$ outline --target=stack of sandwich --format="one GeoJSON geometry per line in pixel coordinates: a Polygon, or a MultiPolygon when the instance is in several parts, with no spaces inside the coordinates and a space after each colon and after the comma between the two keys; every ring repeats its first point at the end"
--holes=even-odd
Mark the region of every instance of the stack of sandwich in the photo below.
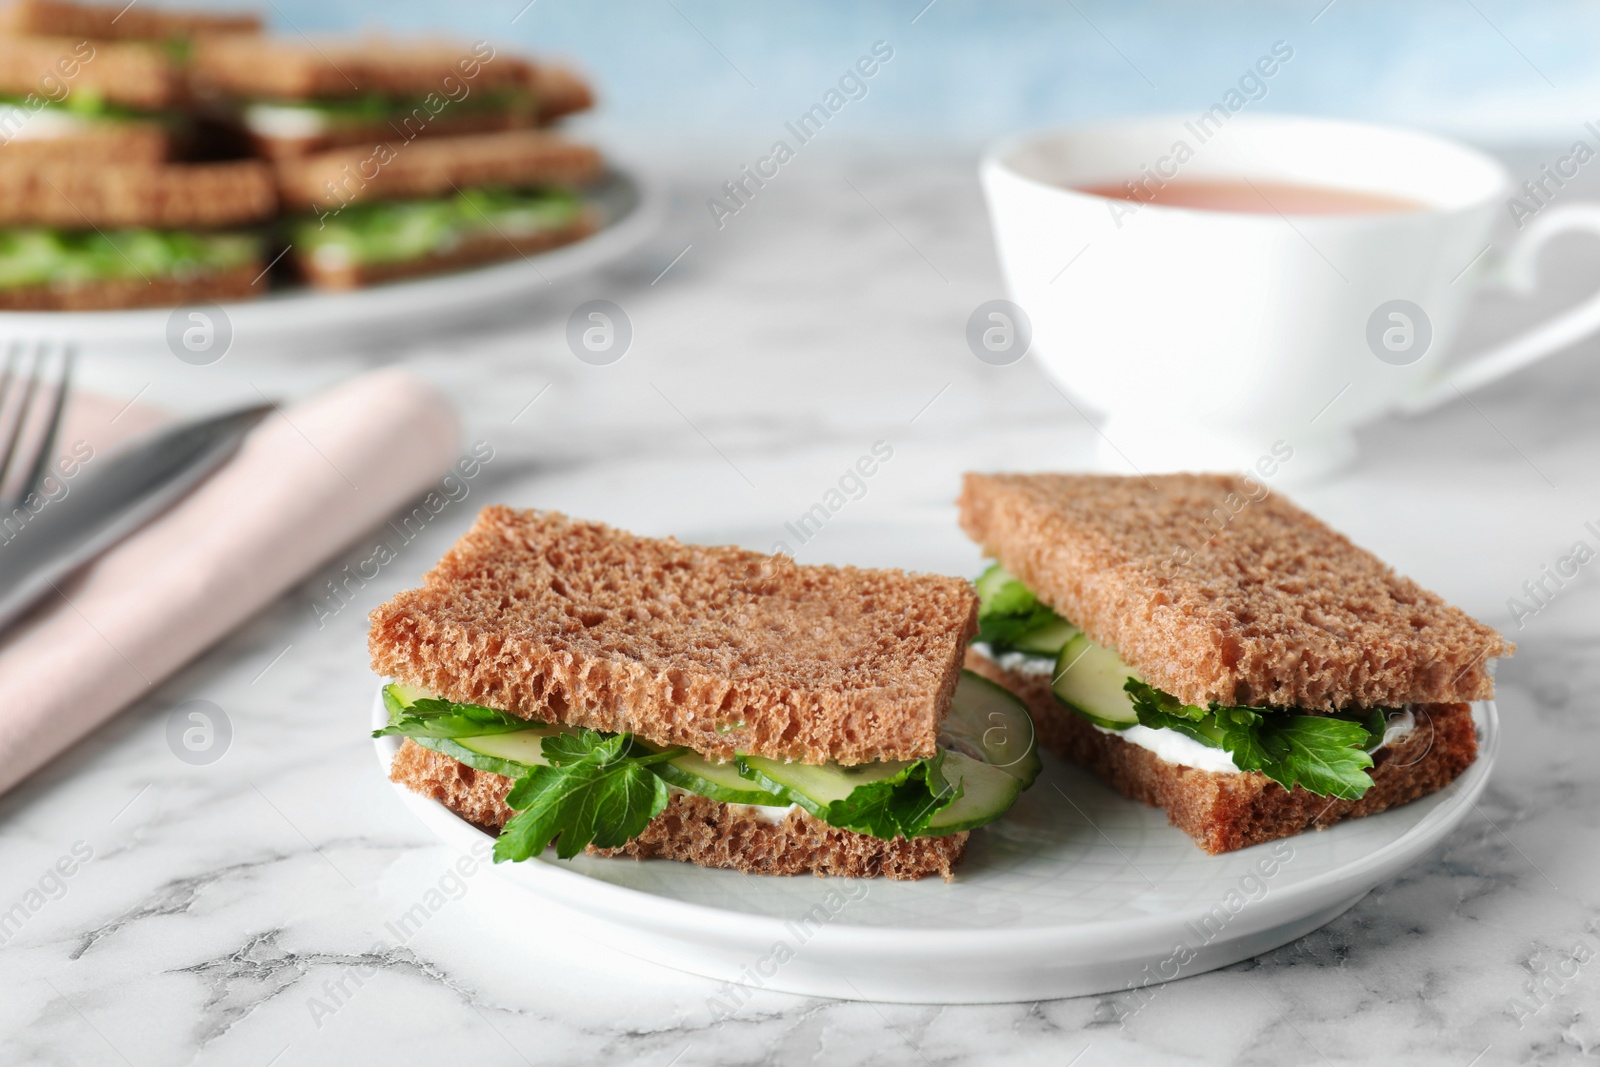
{"type": "Polygon", "coordinates": [[[497,835],[496,860],[526,860],[552,844],[563,859],[583,852],[673,859],[753,873],[948,878],[965,851],[969,831],[1003,816],[1041,768],[1026,710],[1010,693],[961,669],[963,650],[974,631],[977,599],[963,580],[899,572],[795,565],[752,552],[649,539],[554,514],[490,507],[423,582],[373,612],[369,643],[374,670],[392,680],[383,690],[389,724],[377,733],[403,736],[390,777],[497,835]]]}
{"type": "Polygon", "coordinates": [[[587,84],[573,72],[497,52],[490,44],[289,42],[263,35],[257,16],[36,0],[14,0],[0,12],[0,308],[87,309],[246,299],[269,289],[271,262],[315,285],[342,288],[525,255],[586,236],[595,224],[578,191],[604,172],[597,152],[536,129],[593,103],[587,84]]]}
{"type": "Polygon", "coordinates": [[[997,562],[979,579],[980,631],[967,665],[1017,693],[1030,705],[1043,746],[1092,770],[1127,796],[1160,807],[1208,853],[1230,851],[1404,804],[1446,787],[1477,757],[1476,732],[1469,702],[1493,696],[1492,664],[1514,649],[1499,636],[1248,477],[1184,474],[1129,477],[1053,474],[968,474],[959,503],[962,528],[997,562]]]}

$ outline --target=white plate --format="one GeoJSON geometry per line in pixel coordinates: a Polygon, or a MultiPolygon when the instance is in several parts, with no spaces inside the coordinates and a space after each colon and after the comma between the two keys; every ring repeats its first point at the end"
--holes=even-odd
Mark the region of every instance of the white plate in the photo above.
{"type": "MultiPolygon", "coordinates": [[[[1381,814],[1222,856],[1209,857],[1155,809],[1124,799],[1089,774],[1046,755],[1042,776],[1005,818],[976,832],[954,882],[760,877],[666,861],[547,857],[492,869],[540,912],[555,911],[582,934],[630,955],[712,978],[807,995],[917,1003],[1009,1002],[1126,991],[1125,1010],[1136,1010],[1142,999],[1130,989],[1225,966],[1292,941],[1337,917],[1373,888],[1426,855],[1466,817],[1487,782],[1500,740],[1494,704],[1486,701],[1473,708],[1481,742],[1478,761],[1444,791],[1381,814]]],[[[444,842],[465,852],[486,836],[437,803],[395,786],[404,803],[444,842]]],[[[903,525],[838,532],[838,548],[868,540],[895,545],[905,559],[908,529],[903,525]]],[[[769,530],[684,540],[758,542],[769,530]]],[[[380,737],[375,745],[386,770],[400,740],[380,737]]],[[[971,559],[957,558],[933,568],[956,574],[970,569],[971,559]]],[[[923,546],[952,542],[921,524],[923,546]]],[[[377,725],[387,721],[380,699],[373,710],[377,725]]]]}
{"type": "MultiPolygon", "coordinates": [[[[279,289],[260,299],[221,305],[231,326],[234,347],[281,348],[296,342],[315,342],[318,346],[347,338],[369,337],[374,330],[388,335],[423,325],[432,328],[461,320],[489,306],[536,295],[554,283],[611,262],[637,248],[659,225],[663,208],[660,191],[624,171],[614,169],[585,195],[601,214],[602,228],[585,240],[537,254],[479,268],[343,292],[322,291],[304,287],[279,289]]],[[[55,312],[0,312],[0,334],[74,343],[93,349],[150,350],[167,348],[167,328],[175,309],[165,307],[127,310],[55,312]]]]}

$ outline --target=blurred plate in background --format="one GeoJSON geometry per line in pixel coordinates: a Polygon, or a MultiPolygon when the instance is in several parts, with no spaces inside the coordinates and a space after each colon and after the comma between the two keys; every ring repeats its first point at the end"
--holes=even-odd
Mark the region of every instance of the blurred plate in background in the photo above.
{"type": "MultiPolygon", "coordinates": [[[[663,215],[661,193],[628,171],[612,167],[600,182],[585,191],[585,198],[601,217],[600,229],[583,240],[548,251],[476,268],[337,293],[297,286],[275,290],[259,300],[219,305],[227,323],[208,327],[229,334],[222,347],[281,350],[312,340],[321,345],[369,338],[373,333],[396,333],[470,322],[476,316],[516,301],[533,302],[556,283],[610,263],[637,249],[655,230],[663,215]]],[[[169,323],[178,309],[165,307],[123,310],[55,312],[0,312],[0,336],[73,342],[89,350],[147,351],[169,349],[169,323]]],[[[180,315],[179,332],[191,321],[180,315]]],[[[193,305],[204,313],[217,305],[193,305]]]]}

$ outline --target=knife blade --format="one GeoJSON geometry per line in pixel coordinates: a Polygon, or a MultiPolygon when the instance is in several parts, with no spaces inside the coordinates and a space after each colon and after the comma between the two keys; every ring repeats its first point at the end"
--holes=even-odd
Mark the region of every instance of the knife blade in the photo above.
{"type": "Polygon", "coordinates": [[[68,491],[54,500],[39,495],[37,512],[21,506],[0,519],[8,536],[0,546],[0,630],[10,625],[67,577],[167,509],[235,452],[250,429],[276,406],[261,404],[148,432],[109,454],[105,460],[86,464],[74,479],[62,482],[68,491]]]}

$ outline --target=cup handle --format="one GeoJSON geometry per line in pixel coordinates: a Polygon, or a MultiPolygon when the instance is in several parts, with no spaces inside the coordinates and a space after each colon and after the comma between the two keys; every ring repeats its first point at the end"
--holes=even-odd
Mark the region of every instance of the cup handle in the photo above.
{"type": "MultiPolygon", "coordinates": [[[[1523,333],[1444,372],[1436,373],[1414,394],[1400,404],[1400,410],[1410,415],[1424,412],[1530,364],[1600,330],[1600,291],[1582,302],[1523,333]]],[[[1600,204],[1575,204],[1554,209],[1538,217],[1508,253],[1499,283],[1513,292],[1525,295],[1536,289],[1538,256],[1546,244],[1559,233],[1575,230],[1600,235],[1600,204]]]]}

